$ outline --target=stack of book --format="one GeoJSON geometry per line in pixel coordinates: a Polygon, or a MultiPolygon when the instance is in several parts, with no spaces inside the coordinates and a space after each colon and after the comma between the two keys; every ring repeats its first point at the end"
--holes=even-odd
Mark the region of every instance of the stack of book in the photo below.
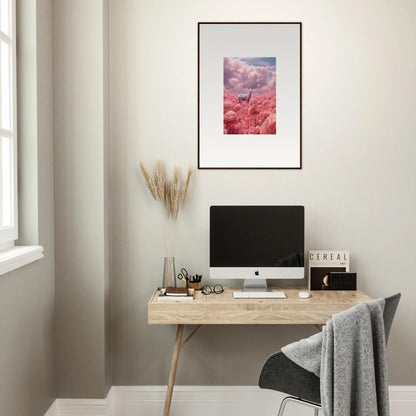
{"type": "Polygon", "coordinates": [[[167,288],[162,288],[158,296],[158,301],[188,301],[194,299],[195,291],[194,289],[190,289],[183,287],[172,287],[168,286],[167,288]]]}

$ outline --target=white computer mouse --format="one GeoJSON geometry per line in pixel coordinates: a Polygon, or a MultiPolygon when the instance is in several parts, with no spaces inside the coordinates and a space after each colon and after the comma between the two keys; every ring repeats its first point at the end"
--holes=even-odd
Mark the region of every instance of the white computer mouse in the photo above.
{"type": "Polygon", "coordinates": [[[303,299],[306,299],[310,297],[310,292],[304,291],[300,291],[299,293],[299,297],[303,299]]]}

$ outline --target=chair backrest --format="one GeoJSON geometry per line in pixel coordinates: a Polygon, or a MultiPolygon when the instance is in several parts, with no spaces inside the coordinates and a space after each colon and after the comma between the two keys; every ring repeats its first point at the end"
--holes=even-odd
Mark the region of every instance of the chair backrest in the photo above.
{"type": "Polygon", "coordinates": [[[396,294],[389,297],[385,298],[385,305],[383,317],[384,322],[385,332],[386,343],[387,343],[395,313],[396,313],[397,307],[401,296],[400,292],[396,294]]]}

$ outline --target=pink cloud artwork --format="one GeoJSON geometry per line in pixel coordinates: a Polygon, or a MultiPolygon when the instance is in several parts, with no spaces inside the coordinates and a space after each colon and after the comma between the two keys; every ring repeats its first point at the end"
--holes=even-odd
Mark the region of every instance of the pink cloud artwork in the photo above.
{"type": "Polygon", "coordinates": [[[224,115],[223,119],[224,123],[224,134],[276,134],[276,57],[257,57],[255,58],[224,58],[224,101],[223,105],[224,115]]]}

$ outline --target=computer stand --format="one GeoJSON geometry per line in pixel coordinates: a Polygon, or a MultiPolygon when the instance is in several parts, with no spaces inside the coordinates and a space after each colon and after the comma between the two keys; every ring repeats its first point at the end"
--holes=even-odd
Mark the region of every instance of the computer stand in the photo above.
{"type": "Polygon", "coordinates": [[[243,291],[251,291],[266,292],[270,290],[267,287],[267,280],[265,279],[244,279],[243,286],[243,291]]]}

